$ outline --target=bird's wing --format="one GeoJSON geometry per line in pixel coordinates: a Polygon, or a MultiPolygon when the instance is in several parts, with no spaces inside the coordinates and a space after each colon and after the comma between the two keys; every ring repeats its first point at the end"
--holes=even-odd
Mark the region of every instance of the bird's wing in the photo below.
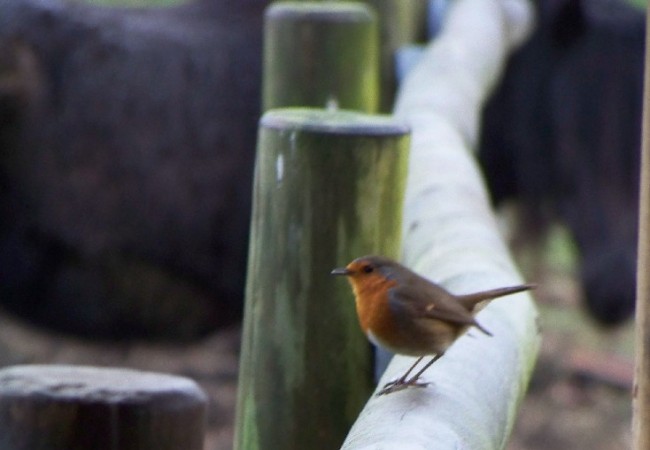
{"type": "Polygon", "coordinates": [[[407,284],[402,284],[391,289],[389,293],[389,305],[392,310],[398,314],[408,314],[430,319],[436,319],[459,325],[475,326],[488,335],[491,334],[479,324],[471,313],[453,297],[440,287],[428,283],[425,285],[421,284],[414,286],[407,284]]]}

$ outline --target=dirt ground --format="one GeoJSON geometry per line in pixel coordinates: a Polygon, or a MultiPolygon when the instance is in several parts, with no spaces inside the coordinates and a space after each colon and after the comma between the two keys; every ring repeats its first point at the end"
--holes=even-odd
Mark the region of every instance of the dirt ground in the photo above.
{"type": "MultiPolygon", "coordinates": [[[[579,307],[580,294],[569,270],[556,270],[551,263],[536,271],[535,280],[541,285],[535,294],[541,309],[544,339],[536,370],[507,450],[571,449],[576,450],[610,450],[630,448],[632,361],[632,326],[608,332],[600,331],[583,316],[579,307]]],[[[240,327],[223,330],[195,344],[179,346],[140,343],[115,345],[90,343],[67,337],[45,333],[0,312],[0,366],[30,363],[59,363],[125,367],[179,374],[195,379],[210,396],[209,425],[205,450],[228,450],[232,448],[234,406],[236,401],[237,361],[240,338],[240,327]]]]}
{"type": "Polygon", "coordinates": [[[542,346],[536,368],[507,450],[542,450],[555,449],[588,450],[619,450],[631,448],[631,394],[633,379],[633,327],[631,323],[620,329],[606,331],[598,329],[581,311],[579,304],[580,292],[575,282],[569,275],[550,272],[538,279],[541,285],[536,294],[541,314],[543,334],[542,346]]]}

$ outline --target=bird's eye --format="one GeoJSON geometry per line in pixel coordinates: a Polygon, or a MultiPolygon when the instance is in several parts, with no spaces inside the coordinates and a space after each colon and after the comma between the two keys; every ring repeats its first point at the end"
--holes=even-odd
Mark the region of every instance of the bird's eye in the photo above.
{"type": "Polygon", "coordinates": [[[370,265],[366,265],[362,267],[362,271],[365,273],[370,273],[374,271],[374,267],[370,265]]]}

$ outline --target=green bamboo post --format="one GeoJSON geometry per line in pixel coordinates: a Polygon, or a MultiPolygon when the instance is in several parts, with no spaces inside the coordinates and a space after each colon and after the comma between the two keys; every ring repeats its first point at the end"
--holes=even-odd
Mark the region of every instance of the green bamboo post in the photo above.
{"type": "Polygon", "coordinates": [[[123,369],[49,365],[11,366],[0,371],[0,449],[8,450],[203,450],[206,402],[206,396],[193,381],[182,377],[123,369]]]}
{"type": "Polygon", "coordinates": [[[263,79],[263,110],[284,107],[310,107],[350,109],[370,113],[377,112],[379,103],[379,51],[377,18],[370,7],[361,3],[343,2],[284,2],[271,5],[267,10],[265,20],[263,79]]]}
{"type": "Polygon", "coordinates": [[[296,108],[269,111],[261,120],[254,185],[253,210],[239,387],[235,449],[333,449],[339,446],[373,388],[371,351],[366,339],[360,331],[349,286],[342,280],[330,277],[330,270],[364,254],[376,253],[399,257],[402,209],[408,150],[408,129],[391,118],[344,111],[330,112],[321,110],[296,108]]]}

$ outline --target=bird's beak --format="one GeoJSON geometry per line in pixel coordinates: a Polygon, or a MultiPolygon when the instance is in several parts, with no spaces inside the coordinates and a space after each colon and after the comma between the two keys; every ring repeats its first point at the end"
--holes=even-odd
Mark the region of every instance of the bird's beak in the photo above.
{"type": "Polygon", "coordinates": [[[351,274],[351,271],[348,269],[344,267],[340,268],[336,268],[331,271],[331,275],[342,275],[346,276],[351,274]]]}

